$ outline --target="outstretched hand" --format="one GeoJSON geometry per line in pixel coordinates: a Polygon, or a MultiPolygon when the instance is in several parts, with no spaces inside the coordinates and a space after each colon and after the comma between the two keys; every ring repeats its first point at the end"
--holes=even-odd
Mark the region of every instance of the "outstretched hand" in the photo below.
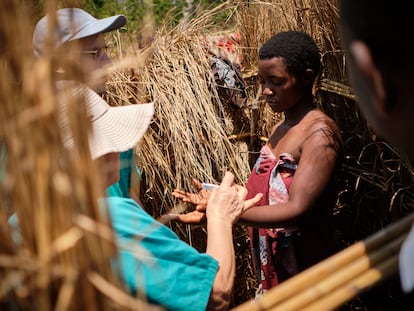
{"type": "Polygon", "coordinates": [[[211,191],[209,191],[202,189],[202,185],[200,181],[193,179],[193,184],[195,187],[199,192],[197,193],[192,193],[184,191],[179,189],[175,189],[172,193],[173,196],[183,201],[184,202],[189,203],[195,205],[196,209],[197,210],[201,212],[201,211],[205,211],[207,204],[211,191]]]}
{"type": "Polygon", "coordinates": [[[199,224],[204,221],[206,217],[206,213],[195,210],[191,212],[183,214],[168,214],[168,221],[175,220],[175,221],[179,221],[186,224],[199,224]]]}
{"type": "Polygon", "coordinates": [[[202,189],[202,183],[196,179],[193,179],[193,184],[199,192],[197,193],[192,193],[184,191],[179,189],[175,189],[172,193],[173,196],[187,203],[195,205],[195,210],[191,212],[183,214],[176,214],[170,215],[170,220],[177,220],[184,223],[193,224],[198,224],[202,222],[206,217],[206,213],[205,215],[208,200],[210,196],[210,191],[202,189]]]}

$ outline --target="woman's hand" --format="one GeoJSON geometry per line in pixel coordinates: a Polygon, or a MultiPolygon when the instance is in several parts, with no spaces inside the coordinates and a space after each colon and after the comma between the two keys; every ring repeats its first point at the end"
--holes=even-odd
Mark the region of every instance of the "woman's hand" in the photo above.
{"type": "Polygon", "coordinates": [[[184,191],[179,189],[175,189],[172,193],[173,196],[187,203],[195,205],[195,210],[191,212],[183,214],[169,214],[169,219],[178,221],[189,224],[198,224],[202,222],[206,217],[206,213],[205,215],[208,200],[210,196],[210,191],[202,189],[201,182],[193,178],[193,183],[195,187],[200,192],[196,193],[192,193],[184,191]]]}
{"type": "Polygon", "coordinates": [[[220,185],[217,189],[213,189],[209,198],[206,210],[206,216],[208,221],[219,219],[231,222],[231,224],[236,223],[240,216],[246,211],[257,204],[260,200],[262,196],[262,193],[257,194],[256,196],[248,200],[246,200],[248,192],[246,188],[236,184],[234,184],[234,175],[230,172],[226,172],[224,177],[220,185]]]}
{"type": "Polygon", "coordinates": [[[191,212],[183,214],[171,214],[173,213],[168,214],[168,221],[172,221],[173,220],[188,224],[200,224],[201,222],[205,220],[206,216],[205,210],[204,212],[200,212],[196,210],[191,212]]]}
{"type": "Polygon", "coordinates": [[[199,212],[205,211],[207,204],[211,191],[209,191],[202,189],[202,185],[200,181],[193,179],[193,183],[195,187],[199,192],[197,193],[192,193],[177,189],[175,189],[172,193],[173,196],[183,201],[184,202],[189,203],[195,205],[197,211],[201,211],[199,212]]]}
{"type": "Polygon", "coordinates": [[[168,214],[169,220],[176,220],[184,223],[193,224],[198,224],[205,220],[207,205],[211,196],[212,196],[210,205],[213,205],[219,209],[230,205],[234,210],[234,214],[229,214],[228,216],[232,221],[233,224],[239,218],[242,213],[257,204],[262,196],[262,194],[258,194],[253,198],[246,201],[247,189],[234,183],[234,175],[229,172],[227,172],[219,188],[209,191],[202,189],[202,183],[195,179],[193,181],[194,187],[200,191],[197,193],[193,193],[187,192],[177,189],[173,191],[172,195],[184,202],[195,205],[195,210],[191,212],[183,214],[168,214]]]}

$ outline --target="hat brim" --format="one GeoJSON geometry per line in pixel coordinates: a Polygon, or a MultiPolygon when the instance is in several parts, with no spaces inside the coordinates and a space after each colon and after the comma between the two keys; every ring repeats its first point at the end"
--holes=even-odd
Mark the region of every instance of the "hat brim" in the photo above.
{"type": "Polygon", "coordinates": [[[84,38],[101,33],[109,32],[118,29],[122,27],[126,24],[127,20],[124,15],[117,15],[101,19],[98,19],[90,23],[74,35],[69,41],[84,38]]]}
{"type": "Polygon", "coordinates": [[[88,133],[88,140],[90,153],[93,160],[109,153],[126,151],[134,147],[144,135],[150,125],[154,112],[154,103],[138,104],[133,104],[115,107],[111,106],[100,96],[90,88],[75,81],[58,81],[56,84],[59,94],[58,100],[60,113],[59,125],[66,148],[70,149],[75,148],[73,134],[69,128],[68,109],[68,105],[74,105],[78,104],[80,100],[84,100],[88,116],[91,123],[91,127],[88,133]]]}
{"type": "Polygon", "coordinates": [[[150,125],[154,112],[154,107],[153,103],[135,104],[114,107],[109,105],[105,100],[90,88],[75,81],[59,81],[56,83],[59,93],[58,99],[60,114],[59,126],[61,130],[64,143],[66,148],[70,149],[74,148],[74,138],[69,126],[68,111],[68,105],[74,105],[79,104],[79,101],[84,101],[89,119],[91,123],[91,128],[88,134],[88,140],[90,152],[92,159],[96,159],[106,154],[117,152],[124,152],[134,147],[144,135],[150,125]]]}
{"type": "Polygon", "coordinates": [[[145,104],[133,104],[125,106],[114,107],[110,107],[106,113],[92,122],[92,131],[89,135],[89,145],[92,158],[95,159],[109,153],[126,151],[134,147],[141,139],[149,127],[154,111],[153,103],[147,103],[145,104]]]}

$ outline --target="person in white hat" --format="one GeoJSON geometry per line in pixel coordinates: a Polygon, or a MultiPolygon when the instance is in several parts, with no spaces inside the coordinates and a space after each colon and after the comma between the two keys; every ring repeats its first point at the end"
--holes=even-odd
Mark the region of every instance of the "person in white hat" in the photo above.
{"type": "MultiPolygon", "coordinates": [[[[110,197],[105,199],[118,245],[122,276],[131,293],[144,295],[150,303],[157,304],[168,310],[226,310],[229,305],[235,277],[235,257],[233,243],[232,226],[244,211],[255,205],[261,198],[260,193],[250,200],[246,200],[247,190],[243,187],[234,184],[234,175],[227,171],[219,188],[212,190],[206,214],[208,235],[206,253],[201,253],[178,238],[176,234],[166,226],[156,221],[139,206],[136,201],[122,197],[110,197]]],[[[96,92],[76,82],[59,82],[57,86],[64,86],[63,92],[70,92],[61,97],[59,106],[64,109],[73,101],[73,97],[80,96],[84,99],[92,125],[92,130],[89,134],[89,142],[92,158],[97,160],[104,158],[108,167],[102,177],[103,182],[108,186],[119,178],[119,152],[127,150],[137,143],[147,129],[153,113],[153,104],[144,104],[116,107],[110,107],[96,92]]],[[[62,9],[57,11],[57,27],[52,39],[48,39],[47,31],[48,16],[41,19],[35,29],[33,39],[35,52],[38,57],[76,43],[80,53],[85,70],[97,69],[111,63],[105,52],[105,41],[102,34],[123,26],[126,21],[125,17],[119,15],[99,20],[80,9],[62,9]],[[48,51],[49,46],[54,47],[48,51]]],[[[69,149],[74,143],[63,116],[61,122],[65,143],[69,149]]],[[[101,92],[104,84],[99,84],[101,92]]]]}

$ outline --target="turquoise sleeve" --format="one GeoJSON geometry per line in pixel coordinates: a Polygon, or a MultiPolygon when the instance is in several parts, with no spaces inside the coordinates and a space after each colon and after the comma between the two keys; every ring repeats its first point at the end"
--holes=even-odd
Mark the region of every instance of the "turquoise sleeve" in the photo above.
{"type": "Polygon", "coordinates": [[[207,305],[218,267],[218,262],[209,255],[201,253],[178,238],[176,234],[166,226],[156,221],[148,214],[133,200],[116,197],[107,198],[109,210],[117,241],[120,251],[119,256],[122,276],[131,291],[145,294],[149,302],[163,306],[167,309],[180,311],[193,310],[205,310],[207,305]]]}

